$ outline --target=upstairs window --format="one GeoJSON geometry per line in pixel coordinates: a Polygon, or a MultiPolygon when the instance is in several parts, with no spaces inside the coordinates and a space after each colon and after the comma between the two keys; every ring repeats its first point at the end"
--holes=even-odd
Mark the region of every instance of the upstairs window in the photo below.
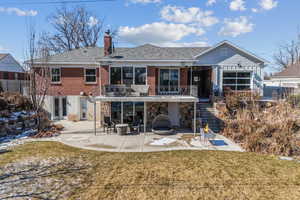
{"type": "Polygon", "coordinates": [[[8,80],[9,78],[9,73],[7,72],[3,72],[3,79],[4,79],[8,80]]]}
{"type": "Polygon", "coordinates": [[[54,83],[60,83],[61,81],[61,69],[59,68],[52,68],[51,71],[51,82],[54,83]]]}
{"type": "Polygon", "coordinates": [[[96,69],[94,68],[92,69],[85,69],[85,82],[88,83],[94,83],[98,82],[96,80],[96,69]]]}
{"type": "Polygon", "coordinates": [[[223,87],[224,89],[229,88],[232,90],[236,91],[245,90],[250,90],[251,88],[251,72],[223,72],[223,87]]]}

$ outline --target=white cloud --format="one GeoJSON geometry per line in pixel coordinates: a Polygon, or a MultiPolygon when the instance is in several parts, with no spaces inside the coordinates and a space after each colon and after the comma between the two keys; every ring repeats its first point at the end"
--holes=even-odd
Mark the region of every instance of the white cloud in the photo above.
{"type": "Polygon", "coordinates": [[[277,7],[278,3],[278,1],[272,0],[260,0],[260,4],[259,2],[260,7],[264,10],[270,10],[276,7],[277,7]]]}
{"type": "Polygon", "coordinates": [[[98,19],[92,16],[89,18],[89,20],[88,25],[92,27],[93,26],[97,25],[99,23],[98,19]]]}
{"type": "Polygon", "coordinates": [[[156,45],[164,47],[206,47],[210,45],[206,42],[204,41],[200,41],[198,42],[168,42],[157,44],[154,43],[154,45],[156,45]]]}
{"type": "Polygon", "coordinates": [[[163,0],[130,0],[131,3],[140,3],[144,4],[153,3],[159,3],[163,0]]]}
{"type": "Polygon", "coordinates": [[[133,44],[141,44],[148,43],[159,44],[163,43],[179,41],[184,37],[189,35],[194,34],[198,36],[202,35],[206,32],[200,28],[197,28],[183,24],[179,24],[159,22],[154,22],[156,23],[141,25],[143,26],[135,27],[121,26],[118,31],[118,36],[123,40],[133,44]]]}
{"type": "Polygon", "coordinates": [[[246,10],[245,3],[245,1],[243,0],[232,0],[230,3],[230,10],[237,11],[242,11],[246,10]]]}
{"type": "Polygon", "coordinates": [[[161,15],[162,19],[172,22],[179,23],[196,23],[197,25],[204,26],[211,26],[219,22],[217,18],[213,16],[213,12],[211,11],[203,11],[199,8],[195,7],[186,8],[168,5],[164,7],[161,11],[161,15]]]}
{"type": "Polygon", "coordinates": [[[250,23],[247,17],[243,16],[233,19],[225,19],[224,21],[224,25],[221,29],[219,33],[220,35],[236,37],[242,34],[249,33],[247,32],[252,32],[254,27],[254,24],[250,23]]]}
{"type": "Polygon", "coordinates": [[[207,6],[211,6],[216,3],[216,0],[207,0],[206,4],[207,6]]]}
{"type": "Polygon", "coordinates": [[[18,8],[8,8],[0,7],[0,12],[4,12],[10,14],[16,14],[18,16],[35,16],[39,13],[37,11],[33,10],[22,10],[18,8]]]}
{"type": "Polygon", "coordinates": [[[255,13],[259,12],[257,8],[252,8],[251,11],[255,13]]]}

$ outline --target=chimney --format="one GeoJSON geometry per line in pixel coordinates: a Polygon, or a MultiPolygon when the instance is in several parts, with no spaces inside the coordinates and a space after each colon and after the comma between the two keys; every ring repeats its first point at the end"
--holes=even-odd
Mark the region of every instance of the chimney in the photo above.
{"type": "Polygon", "coordinates": [[[108,56],[108,55],[112,54],[112,38],[110,34],[110,30],[108,30],[105,32],[104,41],[104,56],[108,56]]]}

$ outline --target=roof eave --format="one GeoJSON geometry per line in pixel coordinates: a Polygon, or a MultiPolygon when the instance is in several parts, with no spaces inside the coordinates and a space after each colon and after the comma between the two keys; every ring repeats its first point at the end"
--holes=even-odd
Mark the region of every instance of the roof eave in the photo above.
{"type": "Polygon", "coordinates": [[[205,54],[223,45],[223,44],[227,44],[231,46],[248,55],[250,55],[250,56],[255,58],[265,64],[270,64],[270,62],[265,59],[262,58],[258,56],[253,53],[251,53],[251,52],[240,47],[227,40],[225,40],[221,42],[216,44],[216,45],[202,52],[194,57],[195,58],[196,58],[205,54]]]}

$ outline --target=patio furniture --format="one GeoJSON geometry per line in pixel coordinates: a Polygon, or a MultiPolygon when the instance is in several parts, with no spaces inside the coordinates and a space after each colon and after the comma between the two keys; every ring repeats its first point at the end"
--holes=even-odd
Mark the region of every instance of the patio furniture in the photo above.
{"type": "Polygon", "coordinates": [[[139,93],[139,96],[147,96],[149,91],[149,86],[147,85],[131,85],[132,90],[137,93],[139,93]]]}
{"type": "Polygon", "coordinates": [[[141,125],[140,121],[135,120],[135,121],[130,125],[131,133],[135,133],[139,134],[140,133],[141,125]]]}
{"type": "Polygon", "coordinates": [[[160,135],[168,135],[173,133],[174,132],[174,128],[173,130],[171,122],[167,115],[160,114],[153,120],[152,125],[152,132],[153,132],[160,135]]]}
{"type": "Polygon", "coordinates": [[[111,130],[115,131],[115,126],[114,122],[111,121],[110,117],[106,117],[105,115],[104,120],[104,125],[103,123],[104,131],[104,132],[109,133],[107,132],[111,133],[111,130]]]}
{"type": "Polygon", "coordinates": [[[118,135],[126,135],[127,134],[128,124],[117,124],[116,127],[118,135]]]}

